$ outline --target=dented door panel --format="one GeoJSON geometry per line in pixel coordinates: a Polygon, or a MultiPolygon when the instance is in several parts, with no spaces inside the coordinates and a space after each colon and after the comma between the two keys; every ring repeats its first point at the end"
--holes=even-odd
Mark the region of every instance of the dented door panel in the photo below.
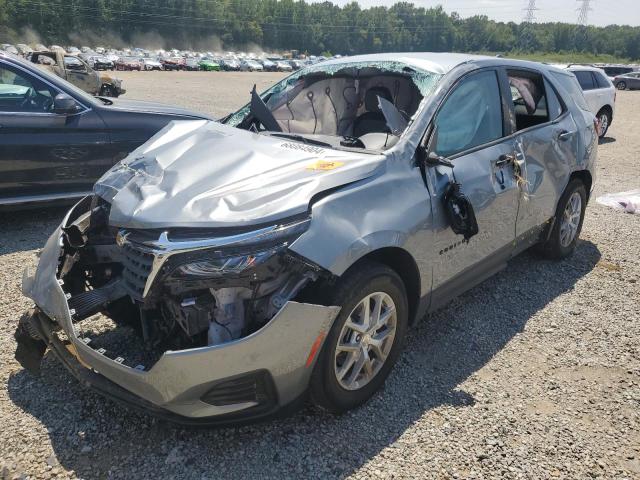
{"type": "Polygon", "coordinates": [[[514,237],[515,225],[519,199],[519,189],[514,177],[512,164],[498,165],[501,155],[513,155],[513,141],[508,139],[499,143],[459,157],[454,160],[455,179],[461,186],[462,191],[472,203],[480,232],[467,241],[462,235],[456,235],[451,228],[443,207],[442,198],[446,185],[454,179],[450,169],[443,167],[434,168],[429,170],[436,192],[432,199],[434,223],[434,243],[433,286],[434,290],[453,278],[487,258],[498,253],[506,258],[510,252],[514,237]]]}
{"type": "Polygon", "coordinates": [[[518,216],[517,227],[517,236],[524,235],[529,231],[542,225],[554,216],[557,203],[565,188],[573,168],[573,164],[578,148],[578,135],[577,126],[570,115],[565,115],[557,121],[551,124],[520,133],[516,137],[517,158],[523,173],[523,198],[518,216]]]}

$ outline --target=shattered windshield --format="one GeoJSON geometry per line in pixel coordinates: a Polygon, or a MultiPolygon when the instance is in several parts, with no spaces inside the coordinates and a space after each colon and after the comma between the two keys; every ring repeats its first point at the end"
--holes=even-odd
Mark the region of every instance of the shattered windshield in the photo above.
{"type": "Polygon", "coordinates": [[[422,100],[432,94],[442,75],[418,69],[401,62],[391,61],[373,62],[347,62],[332,64],[317,64],[301,70],[287,77],[256,98],[255,94],[250,103],[226,119],[225,124],[267,134],[278,132],[279,136],[289,135],[293,139],[304,137],[348,147],[378,150],[383,150],[395,144],[412,120],[422,100]]]}

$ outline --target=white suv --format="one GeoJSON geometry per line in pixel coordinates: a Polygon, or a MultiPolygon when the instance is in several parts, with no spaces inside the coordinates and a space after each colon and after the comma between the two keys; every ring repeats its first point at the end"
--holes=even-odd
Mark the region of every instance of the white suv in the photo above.
{"type": "Polygon", "coordinates": [[[612,122],[615,109],[616,90],[612,82],[601,69],[595,67],[583,66],[571,66],[566,69],[571,71],[576,77],[583,91],[585,98],[590,109],[598,119],[599,125],[599,137],[603,138],[612,122]]]}

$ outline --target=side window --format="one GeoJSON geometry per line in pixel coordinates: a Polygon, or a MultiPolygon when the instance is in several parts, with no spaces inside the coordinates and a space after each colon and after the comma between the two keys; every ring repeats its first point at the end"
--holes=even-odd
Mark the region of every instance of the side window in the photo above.
{"type": "Polygon", "coordinates": [[[437,132],[436,144],[432,148],[438,155],[449,156],[498,139],[503,136],[503,115],[498,81],[496,72],[488,71],[475,74],[463,80],[447,98],[437,114],[434,124],[437,132]]]}
{"type": "Polygon", "coordinates": [[[52,111],[54,94],[52,90],[39,80],[35,78],[31,79],[24,74],[16,71],[0,64],[0,112],[35,112],[44,113],[52,111]]]}
{"type": "Polygon", "coordinates": [[[556,93],[550,84],[545,78],[544,83],[547,99],[549,118],[549,120],[552,121],[559,117],[563,112],[563,107],[556,93]]]}
{"type": "Polygon", "coordinates": [[[556,97],[554,105],[550,105],[545,90],[545,82],[541,74],[536,72],[521,70],[507,70],[508,77],[516,119],[516,127],[518,131],[537,125],[543,124],[554,118],[553,113],[550,115],[550,109],[556,109],[559,103],[556,97]]]}
{"type": "Polygon", "coordinates": [[[64,56],[64,65],[67,70],[77,71],[81,72],[86,70],[85,64],[79,59],[73,56],[64,56]]]}
{"type": "Polygon", "coordinates": [[[609,88],[612,86],[603,74],[598,72],[593,72],[594,77],[595,77],[597,88],[609,88]]]}
{"type": "Polygon", "coordinates": [[[597,88],[595,82],[593,75],[590,71],[573,71],[574,74],[578,80],[581,87],[584,91],[592,90],[597,88]]]}
{"type": "MultiPolygon", "coordinates": [[[[582,110],[589,111],[589,107],[585,100],[583,92],[575,76],[569,73],[553,72],[552,74],[566,92],[571,98],[582,110]]],[[[565,95],[565,105],[568,98],[565,95]]]]}

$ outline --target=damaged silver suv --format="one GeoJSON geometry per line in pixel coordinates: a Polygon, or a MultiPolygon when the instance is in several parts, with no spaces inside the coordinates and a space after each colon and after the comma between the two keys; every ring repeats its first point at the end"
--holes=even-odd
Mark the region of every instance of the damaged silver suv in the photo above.
{"type": "Polygon", "coordinates": [[[354,57],[324,62],[294,73],[260,95],[254,90],[247,106],[218,122],[201,120],[173,122],[105,174],[94,186],[94,193],[74,206],[43,248],[36,271],[25,271],[22,290],[36,305],[19,321],[17,359],[35,373],[47,347],[84,383],[113,398],[178,422],[216,424],[263,418],[307,398],[329,411],[342,412],[362,404],[382,386],[400,353],[407,328],[423,316],[503,268],[511,257],[532,246],[553,259],[567,257],[576,245],[594,179],[598,134],[593,114],[586,110],[579,86],[571,73],[537,63],[456,54],[410,53],[354,57]]]}

